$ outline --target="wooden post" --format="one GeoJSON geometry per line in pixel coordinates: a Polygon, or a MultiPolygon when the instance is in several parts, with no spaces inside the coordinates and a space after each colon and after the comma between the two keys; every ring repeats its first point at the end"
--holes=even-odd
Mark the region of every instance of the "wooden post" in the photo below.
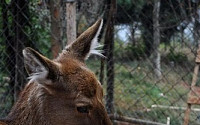
{"type": "Polygon", "coordinates": [[[189,115],[191,111],[191,104],[187,104],[187,108],[185,112],[184,121],[184,125],[188,125],[189,121],[189,115]]]}
{"type": "Polygon", "coordinates": [[[194,72],[191,86],[190,90],[191,89],[188,96],[187,104],[187,108],[185,112],[184,119],[184,125],[188,125],[189,124],[189,120],[190,116],[189,115],[191,111],[191,108],[192,104],[196,104],[200,105],[200,100],[199,96],[196,96],[200,94],[200,89],[199,87],[195,87],[198,77],[199,70],[200,60],[200,49],[198,50],[197,51],[197,56],[195,61],[196,63],[194,70],[194,72]]]}
{"type": "Polygon", "coordinates": [[[50,0],[50,7],[51,23],[51,49],[53,57],[54,58],[56,58],[61,49],[61,32],[60,17],[61,12],[60,11],[61,7],[60,6],[60,0],[54,1],[56,0],[50,0]]]}
{"type": "Polygon", "coordinates": [[[66,4],[66,16],[67,26],[66,30],[67,34],[67,44],[69,44],[75,40],[76,38],[76,1],[74,0],[65,0],[66,4]]]}

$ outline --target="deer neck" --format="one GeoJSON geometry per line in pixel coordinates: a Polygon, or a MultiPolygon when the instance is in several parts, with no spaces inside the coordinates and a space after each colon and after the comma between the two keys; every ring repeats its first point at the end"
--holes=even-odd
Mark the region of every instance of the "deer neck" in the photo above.
{"type": "Polygon", "coordinates": [[[6,119],[8,124],[11,125],[17,125],[21,124],[26,125],[41,125],[39,124],[46,125],[50,125],[50,120],[48,120],[45,116],[43,102],[45,99],[45,93],[44,95],[41,89],[40,91],[38,84],[33,83],[29,83],[21,93],[19,98],[18,100],[7,117],[6,119]]]}

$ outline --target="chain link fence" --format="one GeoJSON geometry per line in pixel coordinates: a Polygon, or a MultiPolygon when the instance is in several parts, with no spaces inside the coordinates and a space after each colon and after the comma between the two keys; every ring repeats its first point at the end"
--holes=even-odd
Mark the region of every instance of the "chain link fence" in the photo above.
{"type": "MultiPolygon", "coordinates": [[[[110,113],[137,119],[159,123],[174,125],[179,125],[183,124],[185,112],[187,108],[188,95],[191,89],[192,79],[194,72],[196,54],[199,44],[200,13],[198,0],[164,0],[166,1],[152,0],[148,1],[142,0],[138,1],[126,0],[116,0],[116,11],[113,15],[114,28],[113,33],[113,48],[103,48],[106,53],[110,51],[113,63],[113,67],[108,65],[110,57],[106,59],[101,59],[98,57],[93,56],[86,62],[88,66],[99,78],[103,85],[105,97],[113,96],[108,94],[109,88],[107,88],[111,76],[114,84],[113,97],[111,101],[113,108],[110,113]]],[[[29,1],[23,0],[2,0],[0,4],[0,84],[0,116],[3,117],[8,114],[12,106],[17,99],[19,93],[23,88],[27,81],[27,75],[23,66],[22,49],[29,46],[39,51],[49,58],[53,58],[58,51],[66,44],[67,35],[66,34],[66,2],[62,1],[40,0],[41,1],[33,0],[29,1]],[[55,48],[54,43],[58,43],[60,48],[54,52],[55,48]],[[55,16],[55,11],[50,11],[53,9],[59,11],[59,16],[55,16]],[[52,27],[54,24],[57,28],[56,30],[52,27]]],[[[108,12],[111,7],[111,3],[104,1],[98,2],[98,0],[76,0],[77,20],[77,36],[89,26],[96,21],[99,17],[104,16],[104,20],[105,24],[109,24],[108,12]]],[[[195,125],[200,124],[200,105],[193,105],[191,111],[189,125],[195,125]]],[[[106,38],[106,29],[109,25],[105,25],[99,42],[103,43],[106,38]]],[[[196,86],[199,86],[199,79],[196,86]]]]}

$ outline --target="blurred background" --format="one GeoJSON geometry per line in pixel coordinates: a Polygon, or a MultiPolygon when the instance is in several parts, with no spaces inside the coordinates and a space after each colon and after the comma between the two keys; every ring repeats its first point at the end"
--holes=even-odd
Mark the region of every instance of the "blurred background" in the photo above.
{"type": "MultiPolygon", "coordinates": [[[[123,117],[129,118],[129,122],[136,124],[152,124],[162,125],[166,124],[175,125],[179,125],[183,124],[185,113],[187,106],[188,95],[191,90],[191,85],[194,72],[195,60],[200,42],[200,0],[1,0],[0,5],[0,117],[6,116],[17,99],[20,92],[28,80],[23,64],[22,50],[26,47],[32,47],[44,55],[52,59],[56,57],[63,47],[71,42],[90,26],[99,18],[104,18],[104,26],[99,38],[99,41],[102,45],[103,54],[108,58],[102,58],[95,56],[91,56],[86,62],[88,66],[97,76],[104,88],[105,99],[104,100],[106,107],[108,113],[118,116],[123,117]]],[[[192,109],[189,115],[189,125],[200,125],[200,106],[198,105],[192,105],[192,109]]],[[[195,86],[200,86],[200,82],[198,79],[195,86]]]]}

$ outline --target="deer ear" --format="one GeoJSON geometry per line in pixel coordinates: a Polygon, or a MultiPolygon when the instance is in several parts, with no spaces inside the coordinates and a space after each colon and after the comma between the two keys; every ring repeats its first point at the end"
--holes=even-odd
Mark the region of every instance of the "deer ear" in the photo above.
{"type": "Polygon", "coordinates": [[[103,20],[101,19],[100,18],[97,22],[90,27],[84,32],[73,42],[69,45],[65,47],[65,50],[69,52],[72,55],[80,60],[84,60],[83,61],[88,58],[91,54],[95,54],[97,55],[104,56],[101,54],[101,50],[95,50],[100,46],[98,42],[98,37],[100,33],[103,24],[103,20]]]}
{"type": "Polygon", "coordinates": [[[52,61],[38,53],[38,52],[31,48],[28,47],[23,50],[24,62],[26,70],[29,75],[29,79],[43,79],[49,77],[47,78],[51,78],[55,77],[55,75],[56,63],[55,65],[52,61]]]}

